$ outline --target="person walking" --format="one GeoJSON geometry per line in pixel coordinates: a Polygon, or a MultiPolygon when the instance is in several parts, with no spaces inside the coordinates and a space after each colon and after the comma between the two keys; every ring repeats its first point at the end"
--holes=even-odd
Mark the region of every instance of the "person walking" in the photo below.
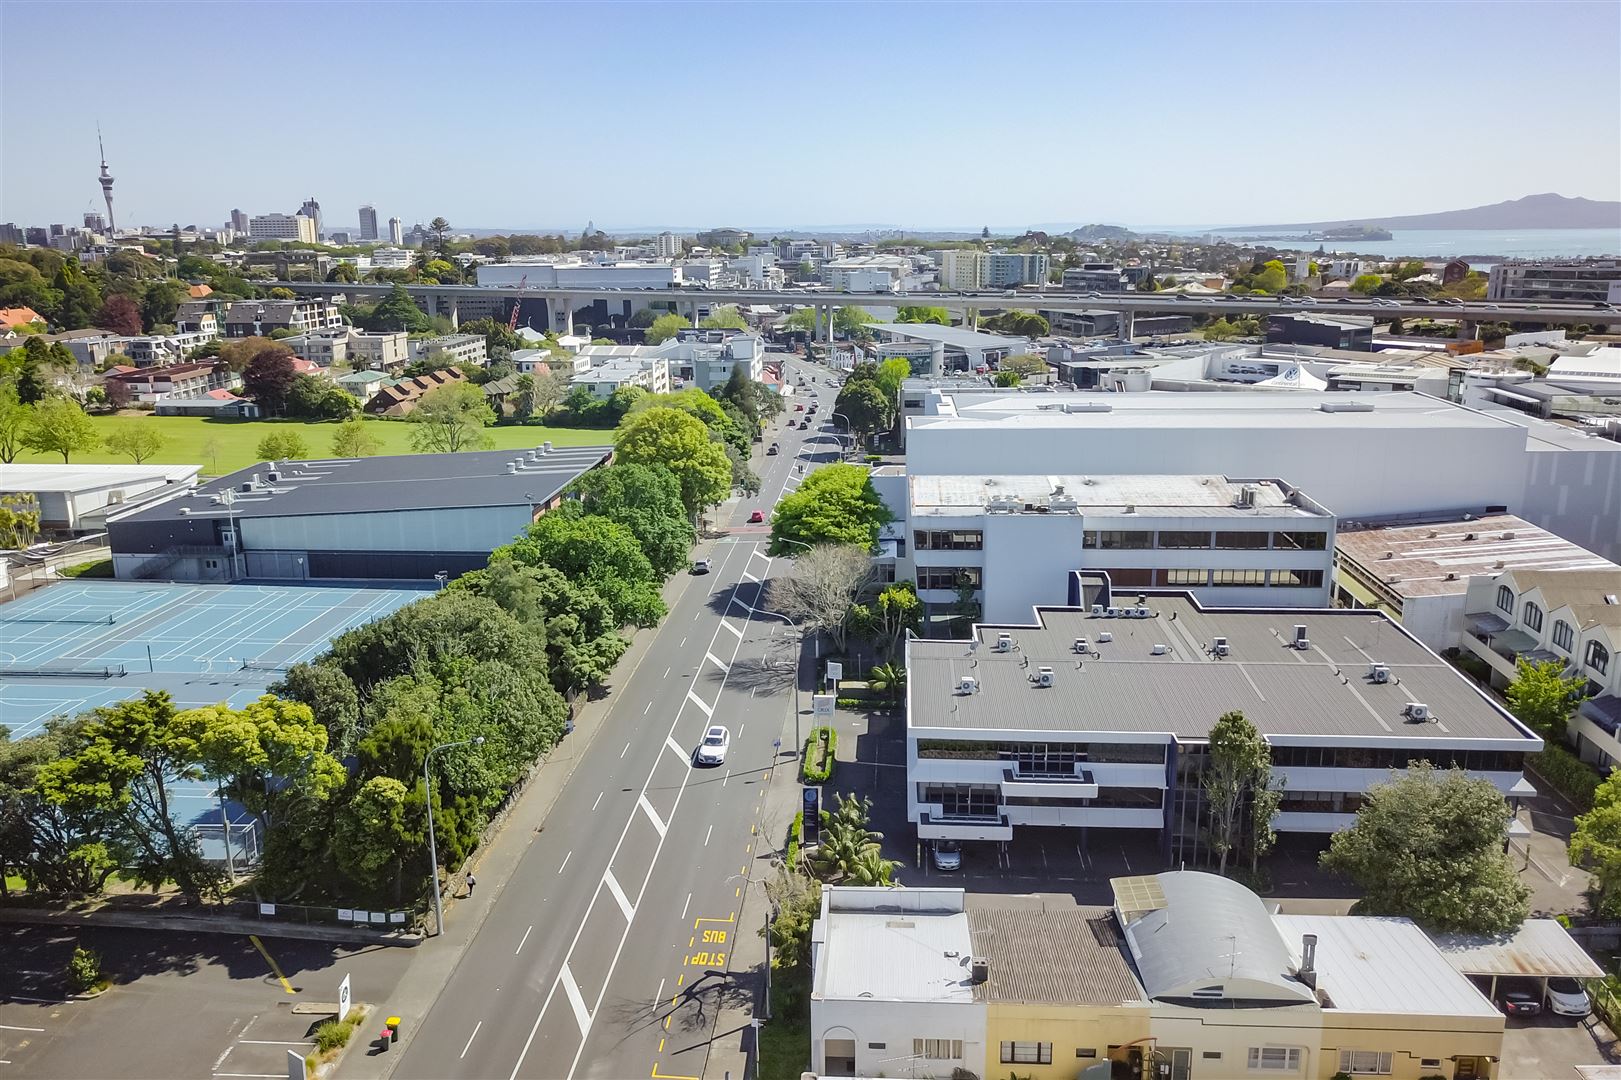
{"type": "Polygon", "coordinates": [[[466,877],[467,893],[468,898],[472,897],[476,883],[476,878],[471,872],[466,877]]]}

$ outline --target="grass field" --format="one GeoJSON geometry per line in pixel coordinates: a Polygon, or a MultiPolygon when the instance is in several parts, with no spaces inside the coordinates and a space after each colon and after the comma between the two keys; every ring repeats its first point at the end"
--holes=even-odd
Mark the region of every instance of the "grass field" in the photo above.
{"type": "MultiPolygon", "coordinates": [[[[217,420],[203,417],[160,417],[146,414],[91,417],[103,437],[120,426],[140,424],[161,431],[167,441],[151,462],[167,464],[200,464],[205,475],[219,475],[258,463],[256,446],[266,434],[293,429],[303,437],[312,458],[330,455],[335,422],[217,420]]],[[[612,442],[612,430],[511,425],[488,428],[496,449],[530,448],[548,440],[559,446],[606,445],[612,442]]],[[[403,421],[367,419],[368,432],[380,443],[382,454],[407,454],[413,452],[410,445],[411,425],[403,421]]],[[[129,463],[131,458],[100,450],[72,455],[72,463],[129,463]]],[[[24,453],[18,461],[60,463],[60,455],[24,453]]]]}

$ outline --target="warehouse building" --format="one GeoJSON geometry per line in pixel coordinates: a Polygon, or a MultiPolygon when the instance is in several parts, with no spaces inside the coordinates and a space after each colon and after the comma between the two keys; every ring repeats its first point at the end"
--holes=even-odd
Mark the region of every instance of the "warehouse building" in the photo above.
{"type": "Polygon", "coordinates": [[[549,442],[537,449],[374,457],[360,459],[271,462],[244,469],[179,496],[114,516],[108,523],[109,541],[118,578],[193,581],[358,579],[422,582],[443,574],[453,577],[485,565],[492,550],[512,541],[530,522],[559,503],[563,489],[582,473],[605,463],[612,453],[608,447],[553,448],[549,442]]]}
{"type": "Polygon", "coordinates": [[[104,529],[107,514],[127,505],[161,496],[167,489],[188,490],[196,483],[201,466],[192,465],[43,464],[0,464],[0,496],[31,496],[40,513],[40,529],[47,533],[82,533],[104,529]]]}

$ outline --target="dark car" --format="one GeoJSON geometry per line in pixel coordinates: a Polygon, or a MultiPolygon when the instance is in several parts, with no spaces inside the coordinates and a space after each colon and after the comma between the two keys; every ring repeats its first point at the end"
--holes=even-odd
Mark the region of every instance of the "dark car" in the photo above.
{"type": "Polygon", "coordinates": [[[776,443],[771,444],[767,450],[767,456],[775,456],[779,454],[779,448],[776,443]]]}
{"type": "Polygon", "coordinates": [[[1498,1002],[1503,1014],[1513,1016],[1532,1016],[1541,1013],[1543,995],[1541,987],[1532,980],[1500,979],[1497,988],[1498,1002]]]}

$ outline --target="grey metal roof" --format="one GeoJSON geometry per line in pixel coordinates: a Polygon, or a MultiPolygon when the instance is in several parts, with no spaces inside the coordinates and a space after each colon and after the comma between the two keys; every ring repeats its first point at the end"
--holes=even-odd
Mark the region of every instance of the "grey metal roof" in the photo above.
{"type": "Polygon", "coordinates": [[[1273,918],[1297,961],[1306,933],[1317,936],[1318,987],[1326,993],[1330,1008],[1345,1012],[1439,1016],[1497,1017],[1497,1010],[1474,985],[1449,963],[1428,936],[1411,919],[1333,915],[1278,915],[1273,918]]]}
{"type": "Polygon", "coordinates": [[[1500,934],[1441,934],[1434,937],[1435,944],[1456,970],[1464,974],[1549,977],[1595,978],[1604,976],[1603,970],[1556,920],[1550,919],[1528,919],[1516,930],[1500,934]]]}
{"type": "MultiPolygon", "coordinates": [[[[1037,626],[979,626],[974,641],[911,640],[908,644],[908,723],[912,728],[1154,734],[1202,740],[1222,712],[1240,709],[1267,738],[1316,737],[1411,740],[1450,745],[1461,739],[1490,739],[1535,752],[1542,742],[1495,705],[1462,675],[1381,613],[1359,610],[1206,610],[1185,593],[1146,595],[1151,619],[1094,617],[1083,609],[1041,608],[1037,626]],[[1429,705],[1432,721],[1418,723],[1403,714],[1410,701],[1429,705]],[[1041,665],[1053,668],[1054,686],[1040,689],[1029,680],[1041,665]],[[993,647],[1000,630],[1011,632],[1017,649],[999,654],[993,647]],[[1374,661],[1389,665],[1391,680],[1375,684],[1368,675],[1374,661]],[[1310,649],[1290,648],[1296,625],[1306,625],[1310,649]],[[1230,655],[1219,659],[1209,650],[1215,637],[1226,637],[1230,655]],[[957,690],[964,675],[977,679],[979,691],[964,695],[957,690]],[[1072,643],[1085,636],[1094,655],[1077,656],[1072,643]]],[[[1116,590],[1115,603],[1135,604],[1137,594],[1116,590]]]]}
{"type": "Polygon", "coordinates": [[[975,1000],[1012,1003],[1115,1006],[1124,1002],[1147,1001],[1144,992],[1133,973],[1117,923],[1109,908],[1089,907],[1059,910],[976,908],[967,911],[974,956],[987,960],[988,980],[974,987],[975,1000]]]}
{"type": "Polygon", "coordinates": [[[1028,347],[1030,339],[925,323],[869,323],[867,329],[919,341],[938,342],[961,348],[984,349],[1028,347]]]}
{"type": "Polygon", "coordinates": [[[1220,994],[1213,1002],[1236,999],[1312,1004],[1316,999],[1311,989],[1293,977],[1294,960],[1263,901],[1241,883],[1216,875],[1189,870],[1156,874],[1166,904],[1127,923],[1125,937],[1142,983],[1151,999],[1190,998],[1199,990],[1219,986],[1220,994]]]}
{"type": "Polygon", "coordinates": [[[531,460],[528,451],[518,449],[474,452],[371,457],[356,459],[301,460],[251,466],[198,488],[188,496],[167,500],[122,517],[124,521],[154,522],[181,518],[182,507],[190,511],[186,516],[227,516],[227,509],[213,498],[228,489],[237,492],[230,513],[236,517],[273,517],[546,504],[576,477],[604,462],[612,451],[608,446],[556,448],[531,460]],[[507,465],[522,458],[525,468],[509,474],[507,465]],[[239,490],[256,476],[259,485],[252,493],[239,490]],[[270,472],[278,472],[278,480],[270,481],[270,472]]]}

